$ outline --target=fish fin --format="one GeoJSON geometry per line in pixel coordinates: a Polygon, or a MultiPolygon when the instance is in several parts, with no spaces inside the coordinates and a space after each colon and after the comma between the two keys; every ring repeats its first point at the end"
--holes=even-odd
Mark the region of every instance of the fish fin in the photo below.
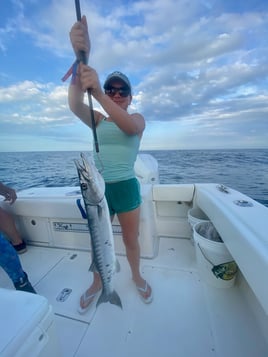
{"type": "Polygon", "coordinates": [[[120,264],[118,260],[119,259],[116,259],[115,264],[115,272],[118,273],[119,272],[121,268],[120,269],[120,264]]]}
{"type": "Polygon", "coordinates": [[[115,290],[113,292],[108,295],[107,296],[103,290],[102,293],[100,296],[96,305],[97,307],[102,303],[106,302],[110,302],[110,303],[118,306],[122,309],[123,309],[120,297],[119,296],[115,290]]]}
{"type": "Polygon", "coordinates": [[[101,219],[102,218],[103,210],[103,209],[99,203],[97,206],[98,218],[101,219]]]}
{"type": "Polygon", "coordinates": [[[91,263],[89,268],[88,271],[95,272],[99,272],[97,268],[97,266],[95,262],[93,248],[91,251],[91,263]]]}
{"type": "Polygon", "coordinates": [[[80,198],[76,200],[76,202],[78,209],[79,209],[83,219],[87,219],[87,217],[88,217],[86,212],[81,203],[81,199],[80,198]]]}
{"type": "Polygon", "coordinates": [[[96,265],[94,261],[95,260],[93,260],[89,268],[89,271],[94,272],[98,272],[96,265]]]}

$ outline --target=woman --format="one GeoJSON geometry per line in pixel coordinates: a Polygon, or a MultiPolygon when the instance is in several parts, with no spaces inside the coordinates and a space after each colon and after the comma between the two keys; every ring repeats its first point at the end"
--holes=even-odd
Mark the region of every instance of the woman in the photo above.
{"type": "MultiPolygon", "coordinates": [[[[107,117],[94,109],[94,119],[100,147],[100,160],[95,156],[95,162],[97,166],[101,162],[101,169],[106,185],[105,193],[112,219],[116,213],[122,229],[123,240],[126,248],[126,254],[132,273],[132,278],[143,301],[149,304],[152,300],[152,290],[150,286],[143,278],[140,273],[140,249],[138,240],[140,208],[141,200],[138,182],[134,172],[134,165],[139,148],[140,141],[145,127],[144,117],[139,113],[129,114],[127,110],[132,100],[131,84],[126,76],[120,72],[115,72],[109,75],[104,84],[104,91],[102,90],[97,73],[93,68],[80,63],[74,78],[70,84],[68,96],[70,109],[88,126],[92,128],[89,106],[83,102],[84,92],[88,89],[107,114],[107,117]]],[[[83,16],[82,21],[74,24],[70,33],[70,38],[76,57],[83,51],[88,59],[90,46],[86,17],[83,16]]],[[[84,314],[91,305],[96,295],[102,287],[99,273],[94,273],[93,283],[80,298],[80,312],[84,314]]]]}

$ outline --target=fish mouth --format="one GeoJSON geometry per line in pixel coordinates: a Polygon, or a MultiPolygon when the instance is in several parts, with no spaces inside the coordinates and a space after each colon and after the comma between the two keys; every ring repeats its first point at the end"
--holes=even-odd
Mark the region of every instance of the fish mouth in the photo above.
{"type": "Polygon", "coordinates": [[[80,184],[81,192],[87,204],[91,205],[95,205],[100,203],[103,199],[105,194],[105,184],[103,179],[101,175],[95,166],[94,162],[89,162],[86,157],[85,154],[81,153],[81,161],[76,159],[74,160],[77,170],[80,184]]]}
{"type": "Polygon", "coordinates": [[[82,160],[81,164],[80,161],[76,159],[74,161],[77,169],[79,173],[79,177],[81,174],[86,180],[90,180],[91,179],[90,174],[90,170],[91,172],[90,166],[84,154],[82,152],[80,155],[81,157],[81,162],[82,160]]]}

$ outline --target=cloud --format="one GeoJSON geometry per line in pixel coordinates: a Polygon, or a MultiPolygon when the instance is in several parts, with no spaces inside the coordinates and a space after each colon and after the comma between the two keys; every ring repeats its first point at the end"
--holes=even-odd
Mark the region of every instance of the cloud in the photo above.
{"type": "MultiPolygon", "coordinates": [[[[232,145],[236,145],[235,136],[241,145],[248,143],[258,145],[265,142],[265,119],[267,115],[267,77],[268,73],[267,56],[268,8],[259,2],[252,8],[249,3],[234,2],[170,0],[122,1],[95,1],[81,3],[82,12],[87,14],[92,43],[90,63],[98,71],[102,83],[108,73],[117,69],[127,72],[133,84],[134,94],[131,110],[142,112],[148,124],[143,143],[147,146],[155,140],[157,146],[161,140],[161,131],[170,129],[171,146],[193,143],[192,136],[196,143],[206,145],[205,135],[216,145],[220,138],[232,141],[232,145]]],[[[23,130],[25,134],[35,132],[41,135],[47,131],[48,135],[59,129],[67,132],[71,127],[78,137],[82,131],[78,121],[69,110],[67,103],[67,84],[61,84],[58,77],[53,77],[51,73],[60,72],[64,74],[74,57],[68,38],[70,27],[75,20],[74,3],[63,0],[44,2],[32,1],[30,8],[24,1],[11,1],[10,18],[4,18],[0,26],[0,49],[7,64],[1,68],[0,78],[4,84],[0,88],[0,122],[4,130],[23,130]],[[16,68],[6,70],[14,43],[22,44],[31,48],[26,68],[20,69],[20,77],[25,72],[25,79],[16,81],[16,68]],[[41,65],[36,66],[37,58],[41,59],[41,65]]]]}
{"type": "Polygon", "coordinates": [[[21,132],[21,126],[22,124],[25,132],[29,126],[33,131],[33,126],[46,125],[53,123],[55,125],[62,124],[67,122],[72,123],[73,119],[68,112],[67,101],[67,88],[62,86],[55,86],[51,83],[42,84],[42,83],[26,81],[4,88],[0,88],[0,106],[1,110],[0,115],[0,119],[3,127],[6,123],[5,130],[15,131],[18,125],[21,132]]]}

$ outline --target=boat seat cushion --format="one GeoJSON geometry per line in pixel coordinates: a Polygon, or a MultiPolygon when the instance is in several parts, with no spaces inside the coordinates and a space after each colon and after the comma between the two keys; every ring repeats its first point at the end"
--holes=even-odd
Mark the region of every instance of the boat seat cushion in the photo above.
{"type": "Polygon", "coordinates": [[[191,202],[193,199],[194,191],[195,189],[194,184],[155,184],[157,185],[153,185],[153,200],[156,201],[174,201],[191,202]]]}

